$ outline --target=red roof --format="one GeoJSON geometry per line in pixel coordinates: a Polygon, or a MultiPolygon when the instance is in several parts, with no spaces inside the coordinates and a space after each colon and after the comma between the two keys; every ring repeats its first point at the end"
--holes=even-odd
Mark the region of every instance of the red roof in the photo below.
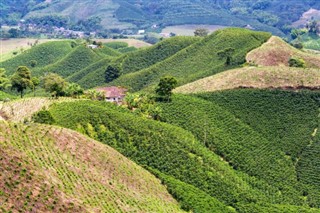
{"type": "Polygon", "coordinates": [[[97,88],[96,90],[100,92],[103,92],[106,98],[113,98],[120,97],[124,97],[126,92],[127,92],[127,89],[119,87],[113,86],[111,87],[105,87],[97,88]]]}

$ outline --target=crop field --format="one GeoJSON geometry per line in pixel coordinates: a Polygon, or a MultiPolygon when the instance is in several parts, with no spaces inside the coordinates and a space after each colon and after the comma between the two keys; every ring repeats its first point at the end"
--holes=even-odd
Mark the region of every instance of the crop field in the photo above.
{"type": "Polygon", "coordinates": [[[1,169],[0,178],[1,191],[0,198],[8,201],[0,206],[2,210],[8,211],[12,208],[22,211],[33,211],[37,210],[59,212],[66,211],[65,208],[72,212],[125,212],[129,210],[139,212],[181,212],[177,203],[155,177],[137,165],[133,163],[111,148],[70,130],[53,127],[37,125],[26,126],[26,125],[0,123],[0,154],[13,151],[14,155],[1,157],[0,163],[4,163],[6,170],[1,169]],[[10,170],[5,162],[12,162],[15,158],[19,159],[10,170]],[[30,164],[27,168],[25,164],[30,164]],[[24,190],[20,190],[23,186],[24,190]]]}
{"type": "Polygon", "coordinates": [[[174,92],[187,94],[190,93],[213,92],[213,91],[233,89],[240,88],[255,88],[259,89],[268,88],[275,88],[292,89],[292,90],[301,88],[318,89],[320,88],[320,71],[317,69],[312,69],[294,68],[283,66],[275,66],[273,67],[248,67],[237,69],[230,70],[205,78],[199,80],[182,86],[175,89],[174,92]]]}
{"type": "Polygon", "coordinates": [[[57,41],[62,39],[40,39],[24,38],[20,38],[18,39],[12,39],[4,40],[0,40],[0,62],[7,60],[15,56],[13,53],[14,51],[18,52],[18,55],[21,51],[22,50],[26,50],[30,48],[31,48],[30,44],[34,44],[37,40],[38,42],[38,44],[45,43],[49,41],[57,41]]]}
{"type": "Polygon", "coordinates": [[[153,89],[163,75],[173,75],[178,81],[179,85],[181,85],[218,73],[231,68],[239,66],[245,62],[245,58],[248,52],[260,46],[270,38],[271,34],[268,33],[258,32],[235,28],[231,28],[229,29],[219,30],[208,36],[190,45],[168,58],[149,67],[133,73],[129,73],[121,76],[109,85],[119,85],[128,87],[133,91],[138,91],[144,89],[149,90],[153,89]],[[228,50],[233,50],[230,56],[232,59],[227,65],[227,57],[218,56],[220,55],[218,54],[228,50]]]}
{"type": "Polygon", "coordinates": [[[207,30],[211,33],[217,30],[221,29],[226,28],[226,26],[214,25],[177,25],[175,26],[171,26],[165,27],[162,31],[162,33],[175,33],[176,35],[183,36],[192,36],[194,35],[194,31],[198,28],[202,28],[209,29],[207,30]]]}
{"type": "Polygon", "coordinates": [[[104,43],[120,42],[124,42],[128,44],[131,48],[131,46],[133,47],[140,48],[152,46],[152,45],[143,41],[135,39],[96,39],[96,41],[100,41],[104,43]]]}

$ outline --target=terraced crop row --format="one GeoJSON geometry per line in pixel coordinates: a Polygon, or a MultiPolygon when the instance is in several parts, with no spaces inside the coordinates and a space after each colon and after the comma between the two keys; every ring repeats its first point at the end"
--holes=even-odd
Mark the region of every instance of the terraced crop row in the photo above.
{"type": "Polygon", "coordinates": [[[11,147],[26,155],[45,175],[48,182],[52,183],[58,190],[64,192],[69,198],[76,199],[85,209],[95,212],[101,211],[106,212],[127,212],[128,210],[138,212],[178,212],[179,209],[175,202],[166,192],[164,187],[152,176],[111,149],[94,141],[68,130],[52,127],[35,125],[27,126],[16,124],[0,124],[0,138],[3,138],[0,143],[2,147],[11,147]]]}

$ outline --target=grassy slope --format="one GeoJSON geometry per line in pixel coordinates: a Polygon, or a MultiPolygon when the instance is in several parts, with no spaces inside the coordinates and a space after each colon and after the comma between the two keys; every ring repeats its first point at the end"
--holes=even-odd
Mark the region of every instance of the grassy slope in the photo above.
{"type": "Polygon", "coordinates": [[[26,18],[34,16],[44,16],[50,14],[70,17],[73,20],[79,20],[86,19],[93,16],[98,16],[102,18],[101,25],[105,27],[110,29],[117,28],[123,29],[124,28],[129,28],[133,26],[131,24],[118,21],[114,15],[115,11],[119,8],[119,5],[113,1],[109,0],[94,2],[91,0],[84,0],[80,2],[76,2],[72,0],[64,0],[62,1],[52,1],[49,6],[39,10],[35,10],[27,14],[26,18]]]}
{"type": "Polygon", "coordinates": [[[273,36],[271,39],[260,47],[250,52],[247,56],[247,61],[258,65],[265,66],[276,66],[281,65],[288,66],[288,61],[292,56],[304,59],[306,63],[307,67],[316,68],[320,68],[320,56],[304,52],[301,51],[291,46],[278,37],[273,36]]]}
{"type": "Polygon", "coordinates": [[[178,204],[168,193],[160,181],[140,167],[133,163],[111,148],[70,130],[46,126],[37,125],[27,126],[16,124],[8,124],[0,123],[0,134],[1,158],[0,163],[1,167],[0,180],[0,198],[8,201],[1,206],[5,211],[11,208],[15,210],[30,211],[35,210],[60,212],[69,210],[75,212],[116,212],[120,211],[165,212],[180,212],[178,204]]]}
{"type": "MultiPolygon", "coordinates": [[[[316,154],[319,153],[319,132],[317,131],[319,127],[319,93],[303,92],[266,91],[244,90],[230,91],[200,95],[203,98],[221,106],[234,114],[235,116],[268,139],[273,147],[281,151],[284,156],[292,162],[292,170],[291,174],[295,175],[303,193],[310,206],[320,207],[320,198],[318,193],[320,180],[318,175],[319,171],[319,156],[316,154]]],[[[289,176],[290,172],[285,174],[289,176]]]]}
{"type": "Polygon", "coordinates": [[[29,63],[33,60],[37,60],[37,64],[35,68],[32,69],[37,69],[56,62],[64,57],[73,50],[71,46],[71,42],[69,41],[54,41],[38,45],[32,48],[27,50],[23,53],[13,58],[6,61],[0,63],[0,67],[2,67],[6,69],[7,70],[7,74],[13,74],[16,70],[18,66],[27,66],[31,69],[31,64],[29,63]]]}
{"type": "Polygon", "coordinates": [[[102,58],[102,56],[101,56],[91,49],[84,46],[80,45],[62,59],[55,62],[40,69],[36,70],[35,70],[34,74],[37,75],[42,75],[47,72],[51,72],[56,73],[64,77],[67,77],[77,72],[102,58]]]}
{"type": "Polygon", "coordinates": [[[108,57],[109,58],[104,58],[75,73],[68,77],[67,80],[71,82],[75,82],[79,84],[84,88],[86,89],[105,84],[105,70],[112,60],[112,59],[108,57]]]}
{"type": "Polygon", "coordinates": [[[193,93],[210,92],[220,90],[233,89],[242,87],[249,88],[320,88],[320,74],[319,70],[315,69],[309,69],[293,68],[282,66],[274,67],[248,67],[230,70],[205,78],[199,80],[182,86],[175,89],[175,92],[180,93],[193,93]]]}
{"type": "MultiPolygon", "coordinates": [[[[199,108],[195,111],[195,103],[191,97],[190,103],[182,99],[183,103],[175,102],[169,110],[164,112],[174,115],[171,119],[184,122],[190,128],[183,127],[194,133],[197,139],[189,132],[173,126],[137,117],[107,104],[87,101],[54,105],[50,109],[58,124],[70,128],[75,129],[112,146],[125,155],[142,165],[148,166],[167,185],[170,192],[188,209],[195,210],[199,207],[198,212],[207,212],[206,208],[211,205],[225,210],[221,212],[232,211],[232,208],[227,208],[216,200],[232,206],[240,212],[247,212],[257,208],[264,212],[271,208],[276,212],[282,212],[284,207],[267,203],[290,203],[294,205],[301,205],[306,202],[300,197],[302,193],[295,188],[295,175],[291,171],[291,161],[282,156],[280,152],[270,147],[269,152],[255,152],[252,150],[267,150],[254,142],[260,141],[268,145],[267,139],[244,123],[238,120],[230,113],[217,106],[213,108],[217,120],[211,120],[212,116],[208,117],[208,110],[211,110],[210,102],[198,99],[204,104],[203,111],[199,108]],[[218,149],[211,141],[213,134],[217,146],[221,142],[220,150],[229,150],[223,159],[202,146],[202,144],[211,144],[210,149],[218,149]],[[203,142],[203,126],[201,113],[208,121],[208,127],[217,121],[223,120],[216,124],[217,129],[207,132],[207,142],[203,142]],[[183,107],[190,107],[196,119],[187,111],[183,111],[183,107]],[[204,204],[197,199],[199,195],[209,203],[204,204]],[[189,119],[180,119],[176,116],[183,114],[189,119]],[[257,178],[250,177],[239,170],[245,171],[257,178]],[[189,121],[196,122],[199,126],[191,125],[189,121]],[[234,153],[242,153],[243,155],[237,157],[234,153]],[[252,165],[251,169],[245,164],[252,165]],[[274,155],[269,156],[274,150],[274,155]],[[232,167],[238,169],[233,171],[232,167]],[[285,175],[280,172],[285,171],[285,175]]],[[[304,208],[285,205],[287,209],[299,211],[304,208]]],[[[305,208],[307,213],[311,209],[305,208]]]]}
{"type": "Polygon", "coordinates": [[[101,47],[103,48],[97,48],[93,50],[94,52],[103,57],[108,56],[114,57],[119,56],[122,54],[116,50],[106,46],[101,47]]]}
{"type": "Polygon", "coordinates": [[[319,125],[318,116],[319,103],[314,102],[320,94],[299,93],[272,91],[239,90],[198,95],[206,100],[193,99],[186,96],[175,96],[172,103],[163,105],[164,112],[163,117],[170,123],[178,125],[190,131],[210,149],[224,158],[236,169],[244,171],[268,182],[278,188],[283,200],[290,199],[292,204],[301,205],[307,201],[308,205],[319,208],[320,199],[317,186],[319,179],[316,173],[320,171],[317,166],[320,159],[316,156],[319,150],[311,150],[310,140],[315,141],[311,148],[317,148],[319,139],[312,139],[311,135],[319,125]],[[297,171],[301,170],[301,176],[297,178],[297,171]],[[296,167],[297,162],[301,163],[301,167],[296,167]]]}
{"type": "Polygon", "coordinates": [[[220,30],[180,51],[169,58],[148,68],[141,70],[137,72],[124,75],[112,82],[113,85],[120,85],[130,87],[134,91],[136,91],[147,88],[151,88],[157,84],[161,76],[170,74],[178,79],[180,85],[217,73],[230,68],[230,66],[225,66],[225,59],[221,59],[217,54],[218,52],[228,48],[234,48],[235,50],[232,59],[233,66],[244,63],[247,52],[259,46],[267,40],[271,36],[267,33],[255,32],[242,29],[227,29],[223,30],[220,30]]]}
{"type": "Polygon", "coordinates": [[[149,48],[143,49],[133,53],[128,54],[121,62],[122,68],[122,73],[125,74],[137,71],[148,67],[154,64],[164,60],[169,57],[170,57],[179,51],[183,49],[200,40],[200,38],[190,37],[172,37],[174,38],[167,39],[149,48]]]}
{"type": "Polygon", "coordinates": [[[207,194],[216,197],[221,201],[228,204],[232,204],[232,200],[243,201],[249,199],[254,194],[255,199],[265,200],[266,198],[260,192],[253,189],[244,181],[247,177],[238,177],[236,173],[227,165],[221,159],[204,149],[194,138],[191,134],[179,128],[172,126],[134,116],[129,113],[122,113],[117,110],[113,109],[111,105],[99,106],[92,102],[77,102],[77,104],[62,104],[51,106],[50,111],[59,125],[78,130],[86,133],[112,146],[125,155],[142,165],[146,165],[167,175],[172,176],[176,179],[192,185],[207,194]],[[94,132],[90,131],[87,127],[89,122],[94,128],[94,132]],[[101,131],[102,125],[106,127],[106,132],[101,131]],[[102,113],[105,116],[101,117],[102,113]],[[84,113],[89,111],[91,113],[84,113]]]}

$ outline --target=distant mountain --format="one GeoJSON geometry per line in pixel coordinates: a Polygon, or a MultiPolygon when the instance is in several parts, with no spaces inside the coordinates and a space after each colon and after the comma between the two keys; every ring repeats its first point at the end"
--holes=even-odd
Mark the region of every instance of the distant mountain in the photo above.
{"type": "Polygon", "coordinates": [[[320,2],[315,0],[298,0],[292,1],[270,0],[242,0],[238,1],[230,0],[199,0],[195,1],[189,0],[161,0],[157,1],[151,0],[81,0],[77,1],[69,0],[41,0],[33,1],[29,0],[25,1],[18,0],[12,1],[5,0],[0,3],[1,7],[1,15],[2,23],[13,23],[21,18],[28,19],[35,17],[41,17],[51,15],[56,15],[66,17],[69,24],[74,24],[90,18],[99,17],[100,24],[107,29],[130,29],[147,28],[156,25],[162,27],[162,26],[186,24],[219,24],[219,25],[248,27],[272,32],[276,34],[281,34],[287,30],[287,26],[299,20],[303,13],[312,8],[316,9],[320,9],[320,2]]]}

